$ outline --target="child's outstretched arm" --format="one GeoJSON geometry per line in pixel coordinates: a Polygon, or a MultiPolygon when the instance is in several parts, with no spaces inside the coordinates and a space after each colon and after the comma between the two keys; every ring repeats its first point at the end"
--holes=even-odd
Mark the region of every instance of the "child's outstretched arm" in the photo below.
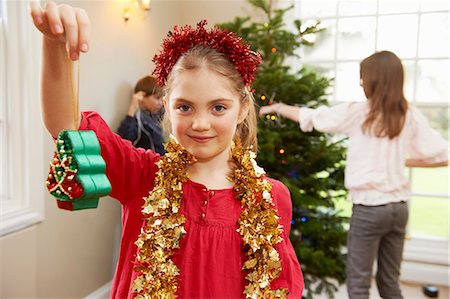
{"type": "Polygon", "coordinates": [[[299,122],[299,112],[300,108],[295,106],[291,106],[283,103],[275,103],[275,104],[264,106],[260,108],[259,113],[260,116],[263,116],[267,114],[271,114],[275,113],[294,121],[299,122]]]}
{"type": "Polygon", "coordinates": [[[72,87],[70,71],[70,60],[74,61],[78,59],[81,52],[87,52],[89,47],[90,35],[90,24],[89,19],[85,11],[79,8],[75,8],[65,4],[58,5],[51,1],[47,2],[44,8],[41,7],[38,1],[31,1],[30,5],[33,22],[36,27],[43,35],[43,51],[42,64],[41,95],[42,115],[44,123],[47,129],[52,136],[57,136],[62,129],[78,129],[78,124],[74,127],[74,117],[72,87]]]}
{"type": "Polygon", "coordinates": [[[443,167],[448,166],[448,161],[434,162],[429,162],[425,160],[415,159],[407,159],[405,163],[405,166],[408,167],[423,167],[427,168],[436,167],[443,167]]]}

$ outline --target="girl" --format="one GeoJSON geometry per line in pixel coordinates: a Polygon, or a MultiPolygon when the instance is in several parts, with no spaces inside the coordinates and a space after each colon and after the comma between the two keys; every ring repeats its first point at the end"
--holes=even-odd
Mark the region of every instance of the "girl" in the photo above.
{"type": "Polygon", "coordinates": [[[403,174],[403,167],[427,167],[446,166],[448,162],[448,151],[447,142],[431,129],[424,117],[417,109],[409,106],[403,94],[403,68],[400,60],[394,53],[383,51],[374,54],[363,60],[360,65],[360,80],[368,102],[346,103],[332,107],[321,107],[317,109],[301,108],[278,103],[260,108],[260,115],[276,113],[298,122],[302,131],[310,131],[314,128],[320,131],[344,134],[349,137],[345,183],[349,193],[349,198],[353,203],[353,212],[348,236],[347,287],[350,298],[369,298],[373,262],[376,258],[378,262],[376,278],[378,289],[382,298],[403,298],[398,284],[408,212],[407,202],[410,196],[409,183],[403,174]]]}
{"type": "MultiPolygon", "coordinates": [[[[154,58],[156,66],[155,73],[160,83],[165,86],[165,115],[173,135],[167,145],[167,153],[161,157],[152,151],[137,149],[113,133],[101,117],[95,112],[84,112],[79,123],[79,130],[94,130],[100,142],[102,156],[106,163],[106,174],[112,185],[111,195],[123,205],[123,228],[119,259],[111,292],[111,298],[277,298],[301,298],[303,287],[302,273],[289,238],[291,207],[289,192],[280,182],[263,176],[249,148],[256,150],[256,116],[252,97],[249,88],[260,59],[246,44],[233,34],[218,29],[206,30],[202,21],[195,27],[174,28],[164,42],[162,52],[154,58]]],[[[89,48],[89,19],[82,9],[48,2],[43,10],[33,2],[31,8],[34,24],[43,34],[42,104],[44,123],[52,136],[72,127],[70,75],[67,53],[73,61],[89,48]]]]}

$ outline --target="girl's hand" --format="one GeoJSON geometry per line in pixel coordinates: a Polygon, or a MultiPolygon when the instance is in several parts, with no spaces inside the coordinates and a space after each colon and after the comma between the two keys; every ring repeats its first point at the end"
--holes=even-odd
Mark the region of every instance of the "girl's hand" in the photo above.
{"type": "Polygon", "coordinates": [[[31,15],[35,26],[44,36],[49,41],[56,44],[65,44],[67,52],[72,60],[76,60],[79,58],[80,52],[87,52],[89,48],[90,38],[90,24],[89,17],[83,9],[70,6],[66,4],[57,4],[51,1],[46,2],[44,9],[40,7],[39,1],[33,0],[30,3],[31,15]]]}
{"type": "Polygon", "coordinates": [[[299,122],[299,116],[300,108],[295,106],[288,105],[283,103],[275,103],[275,104],[264,106],[260,108],[259,115],[263,116],[267,114],[277,114],[294,121],[299,122]]]}
{"type": "Polygon", "coordinates": [[[259,115],[262,116],[269,114],[278,114],[279,112],[279,107],[283,104],[279,103],[276,103],[274,104],[261,107],[259,111],[259,115]]]}

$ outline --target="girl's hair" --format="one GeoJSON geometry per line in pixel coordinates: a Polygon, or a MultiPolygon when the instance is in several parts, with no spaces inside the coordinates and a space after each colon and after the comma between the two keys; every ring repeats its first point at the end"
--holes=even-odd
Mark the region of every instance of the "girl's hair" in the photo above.
{"type": "Polygon", "coordinates": [[[155,78],[151,76],[147,76],[142,78],[136,83],[134,90],[134,93],[141,91],[145,92],[146,96],[151,95],[161,96],[163,92],[162,89],[157,83],[155,78]]]}
{"type": "MultiPolygon", "coordinates": [[[[245,84],[240,74],[229,60],[226,55],[203,45],[197,45],[190,49],[178,59],[167,79],[167,82],[164,88],[165,94],[169,94],[176,76],[183,71],[199,69],[205,67],[221,75],[225,78],[229,80],[236,92],[241,95],[240,101],[241,107],[248,103],[249,110],[245,119],[237,127],[233,141],[238,142],[245,148],[252,147],[253,151],[257,152],[257,124],[255,104],[254,98],[248,87],[245,84]]],[[[171,127],[167,112],[163,120],[163,130],[166,137],[171,133],[171,127]]]]}
{"type": "Polygon", "coordinates": [[[360,64],[360,78],[370,109],[365,121],[362,126],[363,131],[373,133],[378,137],[388,137],[391,139],[399,135],[403,128],[405,121],[408,107],[408,103],[403,93],[404,73],[401,61],[394,53],[387,51],[382,51],[373,54],[363,60],[360,64]]]}

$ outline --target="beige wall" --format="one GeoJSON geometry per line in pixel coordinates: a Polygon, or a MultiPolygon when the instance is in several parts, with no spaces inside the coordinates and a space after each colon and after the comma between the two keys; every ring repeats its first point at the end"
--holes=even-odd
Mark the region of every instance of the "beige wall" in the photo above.
{"type": "MultiPolygon", "coordinates": [[[[114,268],[114,263],[120,231],[120,206],[110,198],[101,199],[98,209],[73,212],[58,210],[53,198],[45,196],[45,220],[36,225],[0,238],[0,298],[82,298],[111,280],[114,268]]],[[[129,22],[125,24],[122,18],[122,1],[70,1],[71,5],[79,6],[85,9],[91,18],[92,28],[91,50],[81,59],[81,85],[80,90],[81,110],[97,110],[115,130],[126,111],[131,91],[136,80],[154,70],[150,60],[159,48],[161,40],[174,24],[193,24],[202,19],[208,19],[210,25],[231,20],[235,15],[248,13],[242,1],[152,1],[152,10],[145,19],[134,11],[129,22]]],[[[46,144],[42,161],[46,169],[53,147],[49,137],[44,143],[46,144]]]]}
{"type": "Polygon", "coordinates": [[[180,2],[180,7],[182,11],[181,16],[181,23],[186,24],[194,25],[198,22],[205,19],[207,20],[210,26],[224,22],[229,22],[233,20],[235,16],[246,16],[250,14],[252,9],[251,9],[249,4],[244,0],[206,0],[200,1],[184,0],[180,2]]]}

